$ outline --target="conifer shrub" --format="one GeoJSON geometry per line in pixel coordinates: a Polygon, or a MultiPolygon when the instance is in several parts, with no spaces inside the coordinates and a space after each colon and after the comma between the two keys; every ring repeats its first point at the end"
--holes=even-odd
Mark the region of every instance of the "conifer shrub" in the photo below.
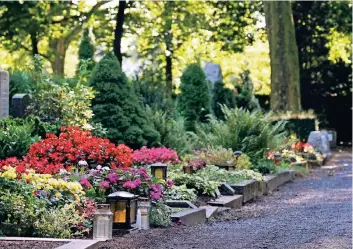
{"type": "Polygon", "coordinates": [[[191,131],[195,130],[195,127],[198,122],[207,122],[207,115],[210,114],[210,96],[207,83],[205,74],[201,68],[198,64],[190,64],[185,70],[181,78],[181,83],[180,88],[181,92],[178,97],[177,104],[177,108],[181,115],[185,118],[186,122],[186,129],[191,131]]]}
{"type": "Polygon", "coordinates": [[[95,122],[100,123],[107,129],[107,136],[113,143],[123,143],[134,149],[144,146],[153,146],[159,143],[160,134],[156,131],[148,120],[144,109],[138,99],[133,89],[132,85],[130,85],[126,76],[122,71],[117,59],[112,53],[108,53],[104,57],[96,66],[92,74],[90,81],[90,85],[99,92],[92,102],[92,107],[94,115],[93,118],[95,122]]]}
{"type": "Polygon", "coordinates": [[[214,114],[217,118],[221,119],[225,118],[220,105],[224,105],[230,108],[234,108],[236,105],[236,98],[233,90],[230,89],[225,87],[223,82],[216,82],[214,85],[213,89],[212,102],[212,107],[214,114]]]}
{"type": "Polygon", "coordinates": [[[93,45],[89,36],[89,32],[87,28],[86,30],[84,30],[83,36],[79,46],[78,56],[80,61],[78,66],[77,71],[79,71],[83,64],[82,61],[85,60],[87,61],[88,59],[87,66],[87,71],[91,72],[93,70],[95,63],[93,59],[94,55],[94,45],[93,45]]]}

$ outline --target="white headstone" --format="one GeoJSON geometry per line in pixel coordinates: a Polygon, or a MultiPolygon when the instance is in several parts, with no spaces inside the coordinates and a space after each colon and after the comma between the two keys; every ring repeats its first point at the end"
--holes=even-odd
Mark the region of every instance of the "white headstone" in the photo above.
{"type": "Polygon", "coordinates": [[[327,131],[313,131],[309,133],[308,143],[309,143],[314,147],[316,151],[320,152],[324,157],[328,157],[330,154],[330,148],[329,135],[327,131]]]}
{"type": "Polygon", "coordinates": [[[7,71],[1,70],[0,71],[0,118],[7,117],[9,114],[9,75],[7,71]]]}
{"type": "Polygon", "coordinates": [[[223,79],[221,68],[219,64],[211,63],[213,62],[207,62],[205,66],[204,71],[206,75],[207,80],[211,82],[213,86],[215,82],[221,82],[223,79]]]}

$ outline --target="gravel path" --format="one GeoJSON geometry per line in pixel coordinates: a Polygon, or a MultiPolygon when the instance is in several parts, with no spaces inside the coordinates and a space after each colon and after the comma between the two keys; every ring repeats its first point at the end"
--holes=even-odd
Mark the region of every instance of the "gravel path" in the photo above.
{"type": "Polygon", "coordinates": [[[253,249],[317,249],[345,249],[352,248],[352,161],[351,154],[344,152],[335,154],[331,161],[327,163],[325,167],[315,170],[307,177],[298,179],[281,187],[279,192],[275,192],[269,196],[265,196],[252,203],[245,205],[241,210],[233,210],[218,217],[220,220],[196,227],[188,228],[179,226],[168,229],[154,229],[114,239],[101,245],[100,249],[136,248],[171,249],[207,248],[212,249],[226,249],[230,248],[253,249]]]}

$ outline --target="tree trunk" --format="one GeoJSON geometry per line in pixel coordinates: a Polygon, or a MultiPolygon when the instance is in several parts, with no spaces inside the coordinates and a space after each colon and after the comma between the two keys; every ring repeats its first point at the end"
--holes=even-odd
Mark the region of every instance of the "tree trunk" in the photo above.
{"type": "Polygon", "coordinates": [[[52,66],[53,73],[60,76],[64,77],[65,73],[64,70],[66,51],[68,46],[67,45],[64,38],[59,38],[52,41],[51,46],[52,51],[55,51],[54,59],[50,61],[52,66]]]}
{"type": "Polygon", "coordinates": [[[165,15],[165,38],[166,54],[165,52],[166,58],[165,74],[166,78],[166,86],[167,96],[171,98],[173,87],[172,81],[173,81],[172,69],[173,47],[173,40],[172,25],[173,21],[172,19],[173,11],[173,7],[174,3],[171,1],[166,1],[165,4],[164,17],[165,15]]]}
{"type": "Polygon", "coordinates": [[[291,2],[287,1],[264,1],[264,7],[266,22],[266,27],[269,41],[271,65],[271,109],[275,111],[291,111],[296,112],[301,110],[300,84],[299,71],[298,51],[296,42],[294,25],[291,8],[291,2]]]}
{"type": "Polygon", "coordinates": [[[118,59],[119,62],[121,67],[122,67],[122,59],[121,46],[121,42],[123,35],[123,26],[125,17],[126,1],[120,1],[119,4],[118,11],[116,19],[116,24],[114,36],[114,53],[118,59]]]}
{"type": "Polygon", "coordinates": [[[32,51],[32,55],[34,56],[38,54],[39,54],[38,47],[38,40],[36,34],[37,33],[31,33],[30,35],[31,41],[32,51]]]}

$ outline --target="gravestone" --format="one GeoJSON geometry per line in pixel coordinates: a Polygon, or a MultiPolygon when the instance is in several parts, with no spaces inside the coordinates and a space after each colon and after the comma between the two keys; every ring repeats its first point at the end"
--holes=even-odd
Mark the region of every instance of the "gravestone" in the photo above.
{"type": "Polygon", "coordinates": [[[330,154],[330,147],[329,136],[327,131],[313,131],[309,133],[308,143],[312,145],[316,151],[320,152],[325,158],[329,156],[330,154]]]}
{"type": "Polygon", "coordinates": [[[212,87],[217,82],[222,82],[223,78],[221,68],[219,64],[211,63],[213,62],[207,62],[205,66],[204,71],[206,75],[206,79],[212,83],[212,87]]]}
{"type": "Polygon", "coordinates": [[[1,70],[0,71],[0,118],[7,117],[9,114],[9,75],[7,71],[1,70]]]}
{"type": "Polygon", "coordinates": [[[29,94],[16,94],[12,97],[11,108],[11,113],[13,117],[23,118],[27,116],[26,114],[26,110],[29,105],[30,105],[31,101],[31,95],[29,94]]]}

